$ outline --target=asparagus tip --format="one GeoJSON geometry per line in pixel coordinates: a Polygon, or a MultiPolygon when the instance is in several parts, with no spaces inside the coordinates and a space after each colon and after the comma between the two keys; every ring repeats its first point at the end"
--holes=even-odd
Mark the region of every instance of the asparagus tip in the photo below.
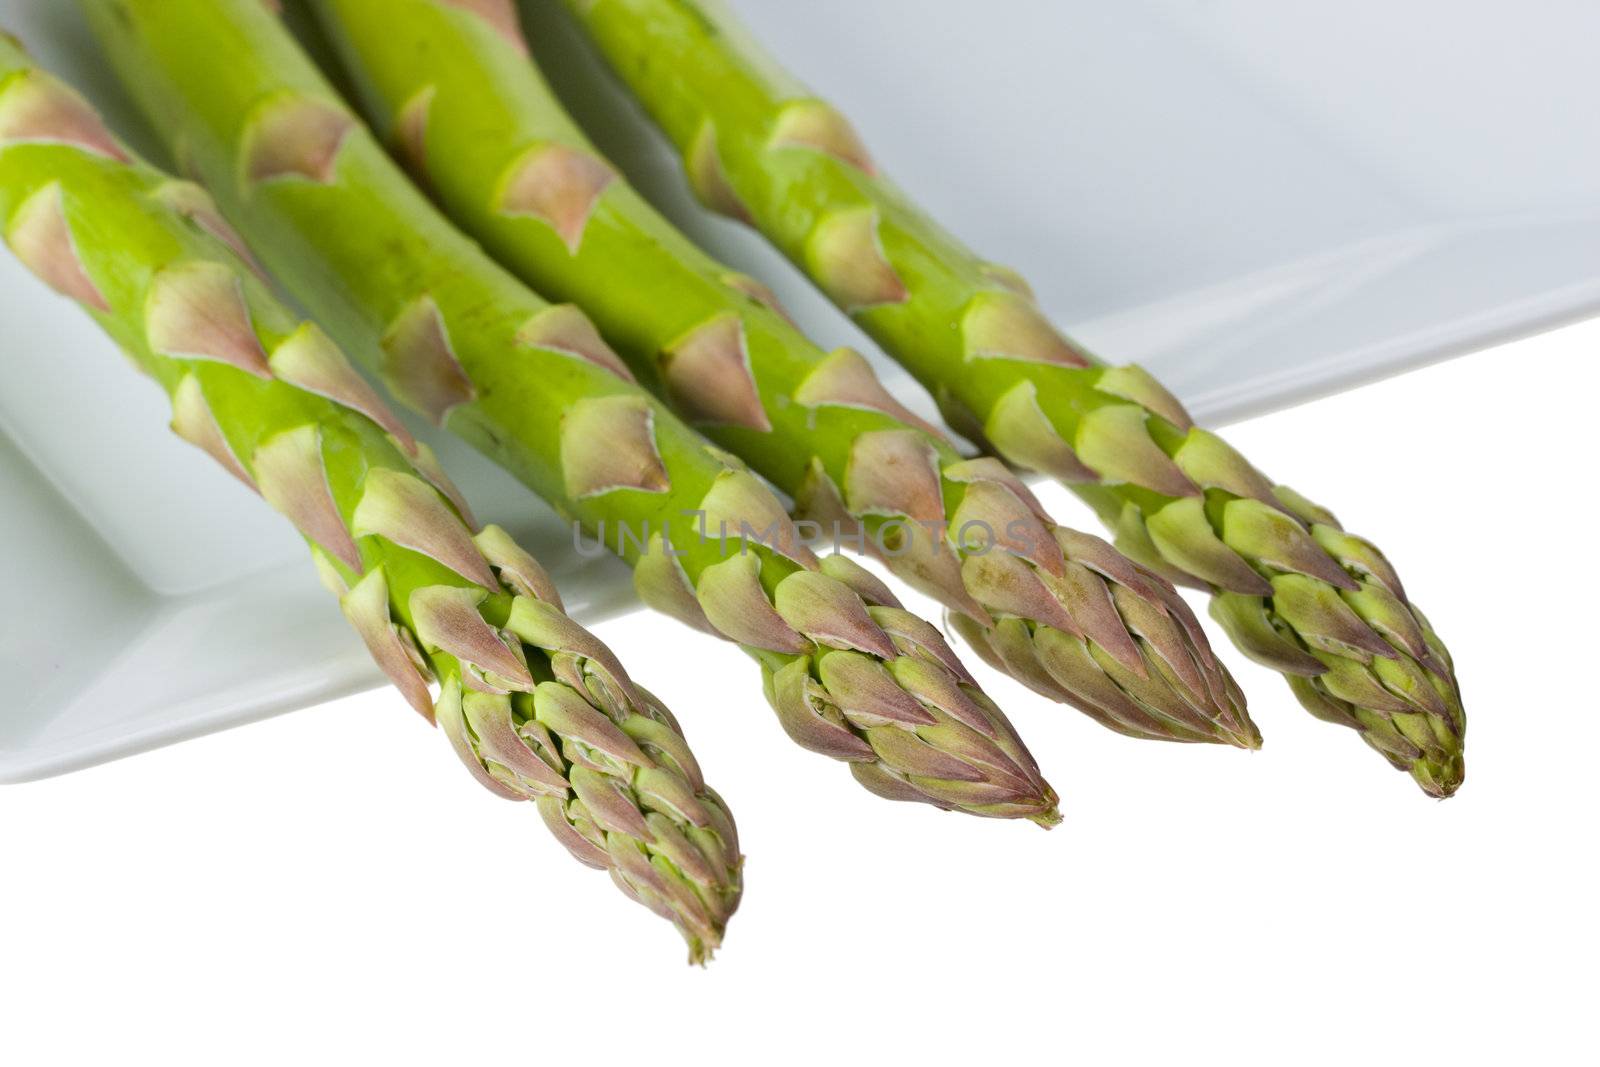
{"type": "Polygon", "coordinates": [[[1246,717],[1233,730],[1229,731],[1227,739],[1228,743],[1238,748],[1249,751],[1259,751],[1263,746],[1263,737],[1253,721],[1246,717]]]}
{"type": "Polygon", "coordinates": [[[697,966],[704,969],[714,957],[716,950],[721,947],[721,941],[720,934],[708,936],[701,936],[686,934],[689,949],[688,962],[690,966],[697,966]]]}
{"type": "Polygon", "coordinates": [[[1063,818],[1057,806],[1052,804],[1047,810],[1030,817],[1030,821],[1047,831],[1062,823],[1063,818]]]}
{"type": "Polygon", "coordinates": [[[1445,761],[1419,760],[1411,767],[1411,776],[1427,795],[1439,800],[1448,799],[1454,795],[1463,783],[1465,775],[1464,761],[1457,755],[1445,761]]]}

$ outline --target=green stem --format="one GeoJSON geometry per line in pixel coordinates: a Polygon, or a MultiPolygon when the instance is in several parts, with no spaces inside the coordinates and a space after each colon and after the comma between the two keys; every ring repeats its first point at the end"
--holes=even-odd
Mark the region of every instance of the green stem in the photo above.
{"type": "Polygon", "coordinates": [[[379,664],[418,710],[441,724],[469,769],[490,790],[509,799],[534,800],[553,833],[585,864],[611,870],[622,889],[675,922],[699,960],[714,950],[741,894],[740,858],[732,819],[703,780],[670,712],[630,681],[608,649],[567,617],[545,572],[498,527],[474,532],[456,493],[425,446],[413,439],[318,327],[297,317],[273,296],[205,191],[141,163],[115,141],[83,99],[31,63],[14,43],[0,37],[0,212],[9,246],[43,280],[80,303],[172,400],[174,430],[206,451],[295,523],[309,543],[319,571],[379,664]]]}
{"type": "Polygon", "coordinates": [[[1046,695],[1076,704],[1113,729],[1141,737],[1256,745],[1260,739],[1191,614],[1167,583],[1140,572],[1106,543],[1056,526],[1021,482],[993,460],[971,461],[891,398],[859,353],[818,349],[783,315],[759,284],[706,256],[642,199],[588,143],[541,78],[512,19],[440,0],[321,0],[313,6],[342,55],[374,123],[450,217],[538,291],[582,306],[640,379],[721,446],[737,453],[799,502],[807,519],[851,526],[896,574],[943,602],[986,658],[1046,695]]]}
{"type": "Polygon", "coordinates": [[[1055,799],[1003,716],[974,685],[934,629],[909,616],[852,564],[819,561],[798,540],[781,504],[754,475],[735,465],[640,388],[580,311],[537,298],[444,220],[394,166],[259,0],[84,0],[90,20],[128,86],[182,160],[204,179],[267,264],[354,354],[381,375],[400,399],[466,438],[635,563],[636,582],[649,603],[742,644],[762,664],[770,697],[790,735],[805,746],[849,761],[858,778],[880,793],[988,815],[1052,820],[1055,799]],[[898,717],[887,719],[866,695],[892,690],[898,717]]]}
{"type": "Polygon", "coordinates": [[[1014,465],[1054,476],[1078,491],[1116,532],[1118,548],[1154,570],[1213,592],[1213,613],[1243,652],[1283,673],[1312,714],[1350,727],[1433,796],[1449,796],[1463,780],[1464,711],[1448,654],[1375,546],[1344,531],[1329,513],[1261,474],[1220,438],[1195,426],[1171,394],[1139,367],[1106,367],[1052,327],[1017,274],[974,255],[885,179],[846,119],[781,70],[713,0],[566,0],[594,41],[684,155],[691,182],[706,204],[750,221],[935,394],[951,423],[1014,465]]]}

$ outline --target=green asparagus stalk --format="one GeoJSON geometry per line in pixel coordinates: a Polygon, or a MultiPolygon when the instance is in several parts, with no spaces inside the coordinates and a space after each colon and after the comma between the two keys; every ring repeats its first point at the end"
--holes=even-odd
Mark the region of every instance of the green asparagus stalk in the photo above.
{"type": "Polygon", "coordinates": [[[82,305],[171,398],[174,431],[201,448],[293,522],[309,543],[318,569],[380,666],[415,708],[442,727],[469,770],[490,792],[514,800],[533,800],[550,829],[583,864],[609,871],[622,890],[676,924],[698,962],[714,951],[741,894],[741,862],[733,820],[704,780],[672,714],[629,678],[608,648],[566,616],[546,572],[498,526],[473,532],[464,505],[424,444],[414,439],[315,324],[297,319],[253,272],[244,247],[202,189],[143,164],[113,138],[84,99],[34,65],[14,42],[0,36],[0,212],[8,245],[45,283],[82,305]]]}
{"type": "Polygon", "coordinates": [[[935,629],[902,609],[883,585],[842,556],[819,561],[800,540],[781,504],[759,478],[705,441],[641,389],[581,312],[569,305],[548,305],[506,273],[438,215],[351,114],[260,0],[85,0],[83,6],[119,72],[180,159],[206,183],[264,260],[343,344],[384,379],[396,397],[476,445],[633,563],[636,586],[650,605],[742,645],[761,664],[768,697],[786,730],[802,746],[847,761],[859,782],[881,795],[991,816],[1056,821],[1055,797],[1002,713],[986,698],[935,629]]]}
{"type": "Polygon", "coordinates": [[[1328,511],[1266,477],[1220,438],[1196,426],[1173,396],[1140,367],[1106,367],[1050,325],[1017,273],[982,260],[936,224],[884,178],[847,120],[776,66],[714,0],[565,0],[598,46],[684,155],[690,181],[705,204],[756,226],[937,397],[949,421],[1013,465],[1055,477],[1086,497],[1116,535],[1118,547],[1148,568],[1213,593],[1212,613],[1244,653],[1285,675],[1302,703],[1317,717],[1350,727],[1432,796],[1450,796],[1462,782],[1464,715],[1450,657],[1378,548],[1344,530],[1328,511]]]}
{"type": "Polygon", "coordinates": [[[859,353],[821,351],[785,318],[759,284],[708,258],[628,186],[568,118],[530,59],[510,1],[466,7],[444,0],[320,0],[314,5],[364,98],[367,114],[451,218],[538,292],[583,306],[638,377],[720,445],[738,454],[800,503],[802,516],[819,524],[839,522],[905,580],[942,601],[986,658],[1051,698],[1072,702],[1109,727],[1138,737],[1259,745],[1237,688],[1212,654],[1198,623],[1168,582],[1133,564],[1101,539],[1058,527],[1018,479],[993,458],[970,460],[890,397],[859,353]]]}

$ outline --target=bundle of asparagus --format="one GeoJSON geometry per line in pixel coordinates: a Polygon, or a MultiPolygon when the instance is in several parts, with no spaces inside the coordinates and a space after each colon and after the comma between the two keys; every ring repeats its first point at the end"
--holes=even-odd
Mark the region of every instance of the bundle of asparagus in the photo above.
{"type": "Polygon", "coordinates": [[[1178,402],[1141,369],[1103,367],[1046,321],[1020,277],[976,258],[885,182],[846,121],[781,72],[707,0],[567,0],[682,150],[693,186],[707,203],[759,227],[933,391],[952,422],[998,457],[971,459],[887,393],[859,353],[813,346],[759,283],[709,259],[634,193],[566,116],[533,64],[512,0],[314,0],[378,126],[452,217],[528,283],[569,304],[547,304],[443,219],[396,168],[279,24],[276,0],[81,0],[117,67],[186,170],[216,194],[135,159],[84,101],[0,35],[0,219],[8,246],[46,284],[82,305],[171,399],[174,428],[291,521],[376,662],[493,794],[535,803],[549,829],[577,857],[679,928],[697,961],[715,950],[743,889],[736,829],[669,713],[566,613],[547,573],[501,528],[479,528],[432,453],[399,422],[343,354],[353,352],[406,404],[476,444],[630,562],[645,602],[752,654],[783,727],[798,744],[844,761],[871,792],[984,816],[1056,822],[1055,795],[1020,739],[933,627],[906,611],[882,582],[843,556],[816,557],[762,475],[791,495],[805,519],[850,530],[896,574],[944,603],[956,628],[998,669],[1130,736],[1257,747],[1260,737],[1172,580],[1210,589],[1215,614],[1244,651],[1284,673],[1313,714],[1349,726],[1436,797],[1459,787],[1464,719],[1449,657],[1380,552],[1192,422],[1178,402]],[[1056,524],[1004,462],[1065,480],[1099,509],[1125,551],[1056,524]],[[287,282],[333,336],[275,300],[262,265],[287,282]]]}
{"type": "Polygon", "coordinates": [[[793,496],[811,521],[846,525],[902,579],[943,601],[956,624],[992,662],[1045,695],[1075,704],[1112,729],[1138,737],[1258,746],[1259,736],[1243,709],[1243,699],[1173,587],[1097,538],[1059,527],[1015,476],[994,459],[969,460],[891,397],[859,353],[817,349],[782,313],[763,286],[708,258],[629,187],[568,118],[532,63],[510,3],[465,7],[442,0],[317,0],[314,6],[362,92],[368,115],[454,220],[540,293],[583,306],[634,372],[686,418],[793,496]]]}
{"type": "Polygon", "coordinates": [[[552,833],[584,864],[609,871],[619,887],[678,926],[698,962],[715,950],[742,891],[735,825],[718,795],[707,786],[674,718],[653,696],[633,683],[609,649],[567,616],[545,571],[498,526],[474,531],[465,505],[428,450],[395,418],[315,324],[298,320],[258,279],[248,252],[201,187],[169,177],[131,156],[83,99],[33,64],[14,41],[0,35],[0,213],[10,249],[45,283],[79,303],[171,397],[174,431],[202,449],[295,524],[311,548],[314,563],[379,665],[416,710],[442,727],[468,768],[489,791],[512,800],[533,800],[552,833]]]}
{"type": "Polygon", "coordinates": [[[1055,477],[1081,493],[1116,533],[1118,546],[1152,570],[1213,592],[1212,612],[1244,653],[1284,674],[1304,706],[1321,719],[1355,728],[1365,741],[1433,796],[1449,797],[1463,781],[1464,714],[1449,655],[1379,549],[1344,530],[1330,512],[1266,477],[1218,437],[1196,426],[1172,395],[1138,367],[1105,367],[1047,322],[1022,278],[973,254],[884,179],[848,120],[776,66],[714,0],[565,0],[579,21],[683,154],[691,183],[705,204],[756,226],[936,395],[952,424],[1015,466],[1055,477]]]}
{"type": "MultiPolygon", "coordinates": [[[[203,179],[266,263],[346,346],[380,374],[400,400],[468,439],[634,563],[636,584],[647,603],[744,646],[763,668],[767,694],[789,735],[805,747],[848,761],[861,784],[884,796],[986,815],[1056,822],[1055,796],[1003,714],[987,699],[935,629],[904,610],[882,584],[842,556],[819,561],[801,541],[779,501],[755,475],[697,434],[641,389],[581,311],[539,300],[446,223],[393,166],[260,0],[83,0],[91,22],[123,77],[185,167],[203,179]]],[[[574,207],[559,184],[550,195],[546,210],[563,217],[574,207]]]]}

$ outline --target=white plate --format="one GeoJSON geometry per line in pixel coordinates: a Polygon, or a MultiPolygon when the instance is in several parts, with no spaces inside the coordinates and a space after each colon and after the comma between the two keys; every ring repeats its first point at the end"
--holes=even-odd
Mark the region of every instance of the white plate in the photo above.
{"type": "MultiPolygon", "coordinates": [[[[855,116],[883,164],[951,226],[994,258],[1023,268],[1057,317],[1108,358],[1146,361],[1211,422],[1257,412],[1600,309],[1600,67],[1592,59],[1600,8],[1587,0],[1270,3],[1265,0],[1145,0],[1115,4],[1020,0],[974,6],[964,0],[748,0],[737,7],[798,72],[855,116]]],[[[162,397],[128,369],[88,319],[0,255],[0,308],[6,373],[0,380],[0,581],[10,596],[0,620],[0,671],[10,695],[0,715],[0,782],[39,777],[293,708],[378,683],[286,526],[167,431],[162,397]]],[[[857,335],[754,237],[700,212],[685,197],[676,164],[614,86],[597,77],[577,37],[547,1],[528,5],[536,49],[604,147],[673,216],[717,253],[769,279],[820,341],[861,343],[857,335]]],[[[549,563],[577,615],[591,622],[631,603],[622,566],[578,558],[561,523],[527,492],[464,448],[427,433],[485,519],[505,523],[549,563]]],[[[72,5],[53,0],[0,0],[0,21],[91,95],[140,147],[150,144],[111,82],[72,5]]]]}

